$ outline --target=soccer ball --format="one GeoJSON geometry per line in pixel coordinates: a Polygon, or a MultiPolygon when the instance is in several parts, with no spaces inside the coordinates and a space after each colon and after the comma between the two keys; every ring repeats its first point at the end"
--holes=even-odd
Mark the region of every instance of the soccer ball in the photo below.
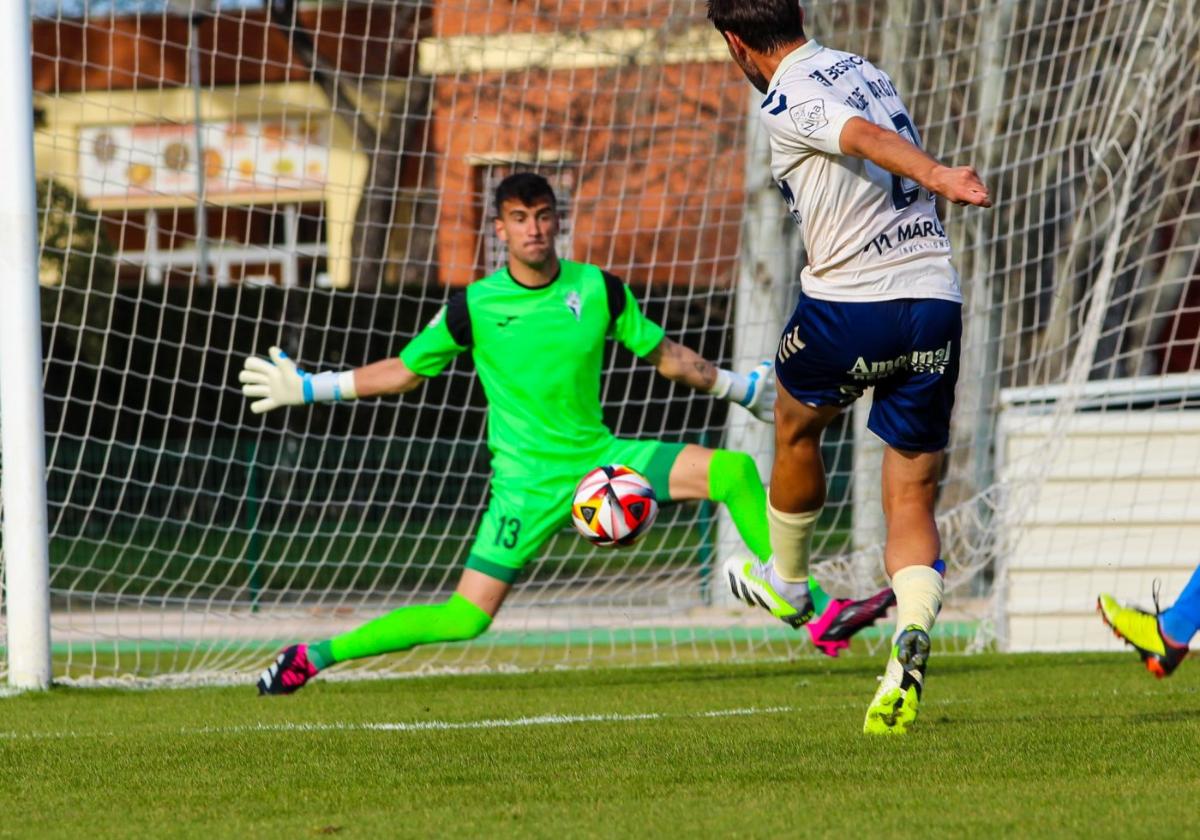
{"type": "Polygon", "coordinates": [[[572,505],[572,522],[577,531],[592,544],[606,546],[628,546],[634,543],[649,530],[658,512],[656,496],[648,480],[633,469],[618,465],[597,467],[582,478],[576,489],[572,505]]]}

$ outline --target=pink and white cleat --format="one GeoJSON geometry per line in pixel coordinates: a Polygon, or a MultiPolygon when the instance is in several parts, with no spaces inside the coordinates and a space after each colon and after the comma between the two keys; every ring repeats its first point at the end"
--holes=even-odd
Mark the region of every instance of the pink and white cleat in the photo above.
{"type": "Polygon", "coordinates": [[[888,587],[863,600],[833,599],[821,615],[806,625],[814,645],[825,655],[836,658],[841,650],[849,647],[849,640],[861,630],[874,624],[896,601],[894,591],[888,587]]]}
{"type": "Polygon", "coordinates": [[[289,694],[304,686],[319,671],[308,659],[306,643],[287,647],[278,655],[275,661],[263,673],[257,683],[259,696],[270,694],[274,695],[289,694]]]}

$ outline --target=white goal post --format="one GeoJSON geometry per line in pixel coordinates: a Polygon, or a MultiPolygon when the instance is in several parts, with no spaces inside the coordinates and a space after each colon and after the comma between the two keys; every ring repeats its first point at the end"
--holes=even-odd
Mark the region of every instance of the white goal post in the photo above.
{"type": "Polygon", "coordinates": [[[29,22],[27,4],[11,3],[0,16],[0,75],[10,81],[0,87],[0,122],[7,127],[0,140],[0,157],[8,166],[4,189],[0,193],[0,322],[0,460],[3,531],[0,562],[8,683],[17,689],[47,688],[51,678],[48,557],[43,430],[42,360],[37,297],[38,252],[32,135],[32,109],[30,105],[29,22]]]}
{"type": "MultiPolygon", "coordinates": [[[[667,334],[725,365],[745,366],[770,353],[796,296],[799,237],[764,169],[755,95],[704,16],[705,0],[507,3],[484,0],[231,0],[223,2],[32,0],[33,22],[4,26],[11,81],[0,100],[9,130],[5,160],[23,174],[4,189],[2,321],[5,639],[0,675],[16,685],[75,682],[248,680],[283,643],[327,637],[402,605],[436,602],[453,590],[487,497],[483,396],[467,357],[404,398],[250,415],[235,380],[244,357],[278,343],[310,370],[350,368],[398,352],[456,290],[494,263],[485,194],[501,170],[524,167],[547,175],[565,194],[568,255],[618,273],[667,334]]],[[[866,55],[893,77],[931,153],[978,169],[996,197],[994,209],[941,208],[964,288],[964,347],[952,436],[938,502],[948,592],[934,641],[940,651],[1082,649],[1110,644],[1087,608],[1099,589],[1140,601],[1157,575],[1170,596],[1200,513],[1200,450],[1192,439],[1200,358],[1200,11],[1193,0],[1069,3],[1046,0],[817,0],[806,5],[809,34],[825,45],[866,55]],[[1138,518],[1095,520],[1099,511],[1134,506],[1138,518]]],[[[490,631],[469,644],[437,645],[342,667],[352,677],[454,670],[666,663],[815,655],[806,635],[723,599],[713,570],[739,543],[720,509],[691,503],[667,507],[643,543],[624,552],[589,549],[565,531],[528,568],[490,631]]],[[[858,408],[830,427],[824,446],[831,494],[816,536],[817,573],[832,595],[861,596],[883,584],[877,451],[858,408]]],[[[621,349],[606,357],[604,416],[619,434],[739,448],[752,453],[766,478],[772,435],[722,404],[668,383],[621,349]]],[[[862,636],[878,652],[891,627],[862,636]]]]}

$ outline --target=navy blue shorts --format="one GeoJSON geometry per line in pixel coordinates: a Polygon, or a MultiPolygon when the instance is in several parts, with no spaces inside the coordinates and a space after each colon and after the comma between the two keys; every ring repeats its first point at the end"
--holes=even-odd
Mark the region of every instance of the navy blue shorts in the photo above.
{"type": "Polygon", "coordinates": [[[962,327],[961,304],[937,299],[907,299],[854,303],[819,300],[802,295],[783,334],[776,359],[777,383],[796,399],[811,406],[848,405],[860,397],[866,388],[874,387],[874,399],[867,427],[890,446],[904,451],[935,452],[945,449],[949,441],[950,421],[959,366],[962,327]]]}

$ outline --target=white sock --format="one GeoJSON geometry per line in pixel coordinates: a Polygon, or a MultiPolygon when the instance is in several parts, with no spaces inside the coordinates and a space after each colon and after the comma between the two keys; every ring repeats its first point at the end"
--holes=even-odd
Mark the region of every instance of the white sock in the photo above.
{"type": "Polygon", "coordinates": [[[780,577],[775,567],[773,560],[767,567],[767,580],[775,591],[785,599],[793,603],[798,602],[811,592],[806,577],[804,581],[790,581],[780,577]]]}
{"type": "Polygon", "coordinates": [[[811,541],[821,510],[798,513],[788,513],[777,510],[768,501],[767,512],[769,534],[774,560],[773,565],[775,573],[782,581],[808,584],[808,564],[811,541]]]}
{"type": "Polygon", "coordinates": [[[915,565],[899,569],[892,578],[891,584],[896,596],[897,604],[897,636],[909,626],[916,625],[927,631],[931,630],[941,606],[944,589],[944,582],[942,576],[930,566],[915,565]]]}

